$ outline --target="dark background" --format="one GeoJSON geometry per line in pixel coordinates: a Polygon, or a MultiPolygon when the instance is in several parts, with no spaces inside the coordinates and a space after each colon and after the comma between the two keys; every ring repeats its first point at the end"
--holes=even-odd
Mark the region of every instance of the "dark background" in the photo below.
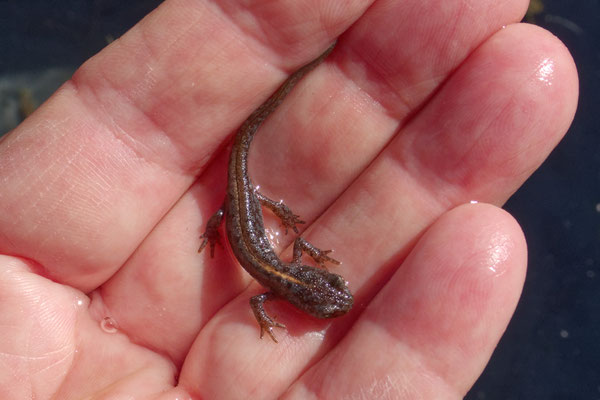
{"type": "MultiPolygon", "coordinates": [[[[600,4],[598,0],[533,0],[527,20],[551,31],[565,43],[575,58],[580,77],[580,101],[575,120],[568,134],[542,166],[509,201],[505,207],[521,224],[528,240],[529,264],[524,291],[514,317],[484,373],[467,396],[468,400],[497,399],[600,399],[600,175],[599,129],[600,97],[600,4]]],[[[0,135],[10,129],[58,87],[80,64],[127,30],[159,4],[159,0],[102,0],[22,1],[0,0],[0,135]]]]}
{"type": "Polygon", "coordinates": [[[543,10],[532,10],[539,2],[532,2],[527,20],[545,28],[560,38],[570,50],[578,69],[580,84],[579,106],[573,123],[567,135],[541,167],[504,206],[521,224],[528,242],[529,264],[524,290],[515,314],[490,363],[467,397],[468,400],[485,399],[515,400],[520,399],[600,399],[600,138],[598,134],[600,130],[600,2],[596,0],[543,0],[543,10]]]}

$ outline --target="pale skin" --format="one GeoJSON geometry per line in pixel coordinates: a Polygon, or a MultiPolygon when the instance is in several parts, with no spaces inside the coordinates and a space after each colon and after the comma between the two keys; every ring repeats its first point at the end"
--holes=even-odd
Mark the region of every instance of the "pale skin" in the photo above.
{"type": "MultiPolygon", "coordinates": [[[[236,3],[170,0],[88,62],[52,98],[0,142],[0,265],[0,398],[134,398],[138,399],[333,398],[461,399],[482,372],[513,313],[522,288],[526,266],[526,243],[516,220],[499,208],[543,161],[569,128],[577,102],[577,74],[569,52],[555,37],[537,27],[518,23],[526,9],[527,1],[362,1],[258,2],[246,10],[236,3]],[[350,314],[333,320],[314,320],[282,301],[266,306],[288,329],[277,330],[278,344],[262,339],[247,301],[262,291],[222,248],[198,255],[199,235],[224,196],[228,139],[242,121],[293,71],[319,54],[339,35],[338,45],[329,58],[299,84],[257,135],[250,152],[250,174],[263,193],[282,199],[307,223],[300,227],[303,237],[329,250],[344,264],[330,268],[345,277],[356,299],[350,314]],[[117,332],[103,330],[100,321],[109,316],[117,332]]],[[[288,261],[294,234],[279,235],[275,246],[288,261]]],[[[273,232],[284,231],[267,212],[267,223],[273,232]]]]}

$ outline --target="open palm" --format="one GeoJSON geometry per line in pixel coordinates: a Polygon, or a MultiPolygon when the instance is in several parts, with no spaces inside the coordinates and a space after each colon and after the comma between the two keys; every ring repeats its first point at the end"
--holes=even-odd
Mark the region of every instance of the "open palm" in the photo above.
{"type": "MultiPolygon", "coordinates": [[[[256,2],[169,0],[127,33],[81,67],[55,95],[20,126],[0,141],[0,253],[0,399],[114,399],[425,398],[462,398],[481,373],[515,309],[526,269],[526,245],[518,224],[499,207],[542,162],[569,127],[577,100],[577,77],[570,55],[556,38],[536,27],[519,23],[528,1],[301,1],[256,2]],[[332,248],[343,265],[330,268],[347,280],[356,300],[352,312],[336,320],[315,320],[282,301],[266,306],[288,329],[276,331],[279,343],[257,337],[260,332],[247,301],[261,290],[225,250],[197,253],[206,220],[220,205],[224,196],[228,139],[244,119],[296,68],[317,56],[339,35],[338,45],[328,59],[302,81],[260,130],[250,150],[251,179],[271,198],[282,198],[305,222],[303,236],[320,248],[332,248]]],[[[293,235],[276,235],[282,229],[266,214],[276,247],[288,261],[293,235]]]]}

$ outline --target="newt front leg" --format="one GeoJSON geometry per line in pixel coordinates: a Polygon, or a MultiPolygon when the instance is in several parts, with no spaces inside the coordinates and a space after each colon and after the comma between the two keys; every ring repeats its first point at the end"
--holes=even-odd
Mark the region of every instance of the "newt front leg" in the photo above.
{"type": "Polygon", "coordinates": [[[278,297],[271,292],[267,292],[253,297],[250,300],[250,304],[255,317],[259,324],[260,328],[260,338],[262,339],[265,330],[270,336],[274,342],[278,343],[278,342],[274,335],[273,330],[274,327],[285,328],[285,325],[275,321],[265,312],[263,305],[265,301],[278,297]]]}

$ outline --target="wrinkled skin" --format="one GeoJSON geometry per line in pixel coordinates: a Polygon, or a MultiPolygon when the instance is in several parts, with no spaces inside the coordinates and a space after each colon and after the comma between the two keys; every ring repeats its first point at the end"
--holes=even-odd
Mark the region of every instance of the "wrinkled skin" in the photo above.
{"type": "MultiPolygon", "coordinates": [[[[169,1],[81,67],[53,97],[0,142],[0,327],[0,399],[79,399],[126,398],[145,399],[334,398],[461,399],[484,369],[513,312],[522,288],[526,266],[526,241],[515,219],[499,208],[542,162],[568,129],[577,103],[577,73],[568,51],[556,38],[538,27],[519,23],[528,1],[416,1],[305,1],[255,2],[243,9],[237,2],[169,1]],[[197,253],[199,236],[210,214],[219,207],[225,188],[227,140],[239,125],[291,72],[323,51],[339,35],[336,51],[295,89],[255,138],[250,156],[251,177],[266,195],[283,199],[307,224],[302,226],[304,238],[332,250],[343,265],[331,268],[347,280],[356,302],[350,313],[335,320],[317,320],[280,301],[266,305],[288,329],[278,333],[279,344],[261,339],[247,299],[262,291],[225,251],[197,253]]],[[[288,256],[293,235],[280,236],[274,246],[288,256]]],[[[272,230],[281,229],[265,214],[272,230]]]]}

